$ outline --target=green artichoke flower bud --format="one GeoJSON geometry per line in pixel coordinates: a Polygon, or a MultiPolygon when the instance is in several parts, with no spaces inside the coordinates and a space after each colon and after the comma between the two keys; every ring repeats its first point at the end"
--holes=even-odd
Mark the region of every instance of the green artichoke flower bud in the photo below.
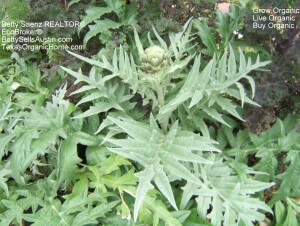
{"type": "Polygon", "coordinates": [[[159,71],[168,64],[168,59],[166,51],[162,48],[158,46],[151,46],[147,48],[144,53],[141,57],[142,64],[142,68],[145,72],[150,73],[155,73],[159,71]]]}

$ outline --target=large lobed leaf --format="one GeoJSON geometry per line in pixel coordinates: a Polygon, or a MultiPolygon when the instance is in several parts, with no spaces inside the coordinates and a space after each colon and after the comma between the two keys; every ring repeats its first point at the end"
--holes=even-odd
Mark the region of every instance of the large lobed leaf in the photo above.
{"type": "Polygon", "coordinates": [[[153,117],[151,115],[151,126],[132,120],[123,118],[119,119],[115,118],[110,118],[128,137],[124,139],[107,138],[105,140],[114,145],[109,150],[124,157],[137,162],[144,166],[145,170],[136,174],[139,180],[135,208],[135,220],[143,199],[148,191],[153,188],[151,181],[153,180],[157,187],[168,200],[173,207],[177,209],[176,205],[168,176],[172,175],[179,179],[183,179],[198,184],[202,183],[192,173],[188,167],[182,162],[191,163],[198,163],[209,164],[213,163],[202,156],[202,152],[215,152],[219,150],[213,146],[214,142],[191,132],[181,131],[176,122],[171,128],[169,132],[165,135],[158,127],[153,117]]]}
{"type": "Polygon", "coordinates": [[[201,217],[210,219],[213,225],[224,225],[226,226],[243,224],[251,226],[253,221],[264,221],[265,215],[259,211],[272,212],[271,208],[263,202],[249,196],[266,189],[274,184],[257,181],[250,178],[246,178],[242,180],[240,178],[233,169],[226,164],[223,159],[219,157],[212,156],[210,157],[216,161],[211,165],[195,165],[195,173],[203,183],[202,186],[188,181],[186,185],[183,189],[183,194],[180,206],[181,209],[185,208],[191,199],[196,196],[196,200],[198,213],[201,217]],[[209,211],[210,207],[213,210],[209,211]]]}

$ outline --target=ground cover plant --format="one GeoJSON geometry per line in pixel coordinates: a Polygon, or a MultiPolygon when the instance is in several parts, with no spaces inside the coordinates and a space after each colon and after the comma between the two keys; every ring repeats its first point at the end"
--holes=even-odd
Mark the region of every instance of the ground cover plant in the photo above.
{"type": "MultiPolygon", "coordinates": [[[[212,9],[216,1],[192,1],[174,2],[170,8],[167,2],[163,0],[158,11],[156,1],[90,1],[87,8],[84,0],[70,1],[58,1],[57,15],[63,15],[63,11],[70,13],[67,17],[79,17],[84,23],[76,31],[67,32],[70,37],[77,36],[76,42],[81,42],[85,47],[84,51],[32,52],[34,53],[1,51],[0,65],[0,225],[108,225],[179,225],[239,225],[299,225],[300,219],[300,128],[299,124],[300,116],[295,108],[290,112],[283,112],[261,132],[253,133],[245,115],[249,118],[249,109],[259,109],[260,105],[256,101],[256,76],[265,74],[273,59],[266,48],[240,40],[235,33],[243,29],[246,4],[233,4],[227,13],[212,9]],[[164,7],[193,12],[197,17],[175,19],[164,15],[164,7]],[[192,9],[205,4],[205,16],[209,8],[216,16],[212,24],[212,18],[199,18],[199,12],[192,9]]],[[[38,8],[40,1],[13,1],[24,6],[24,16],[32,5],[38,8]]],[[[4,10],[2,20],[15,20],[8,11],[4,10]]],[[[5,9],[11,6],[6,1],[0,6],[5,9]]],[[[30,12],[37,19],[41,14],[30,12]]],[[[48,3],[40,11],[48,9],[48,3]]]]}

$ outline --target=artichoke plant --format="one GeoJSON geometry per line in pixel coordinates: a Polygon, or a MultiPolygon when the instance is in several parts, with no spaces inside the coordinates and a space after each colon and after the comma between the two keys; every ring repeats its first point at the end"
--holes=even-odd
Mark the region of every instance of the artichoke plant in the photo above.
{"type": "Polygon", "coordinates": [[[142,64],[142,68],[145,72],[150,73],[155,73],[159,71],[168,64],[168,59],[167,54],[165,50],[159,46],[154,45],[149,47],[148,47],[142,55],[141,58],[142,64]]]}

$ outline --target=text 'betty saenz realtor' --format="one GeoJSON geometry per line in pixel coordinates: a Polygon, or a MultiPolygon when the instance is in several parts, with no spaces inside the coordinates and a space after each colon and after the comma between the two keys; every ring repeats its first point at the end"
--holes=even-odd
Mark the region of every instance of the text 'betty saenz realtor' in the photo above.
{"type": "Polygon", "coordinates": [[[56,21],[52,20],[48,21],[38,22],[16,21],[12,20],[10,21],[1,21],[1,27],[0,32],[1,40],[1,47],[7,51],[19,51],[23,50],[27,51],[52,50],[81,50],[84,48],[83,45],[74,44],[74,37],[52,37],[53,33],[45,32],[46,29],[51,30],[51,31],[57,28],[62,29],[76,29],[81,27],[85,23],[78,21],[56,21]]]}
{"type": "Polygon", "coordinates": [[[30,22],[22,21],[18,22],[14,21],[2,21],[1,23],[1,27],[4,28],[19,28],[17,27],[26,28],[74,28],[79,27],[83,25],[81,22],[77,21],[52,21],[34,22],[30,22]]]}

